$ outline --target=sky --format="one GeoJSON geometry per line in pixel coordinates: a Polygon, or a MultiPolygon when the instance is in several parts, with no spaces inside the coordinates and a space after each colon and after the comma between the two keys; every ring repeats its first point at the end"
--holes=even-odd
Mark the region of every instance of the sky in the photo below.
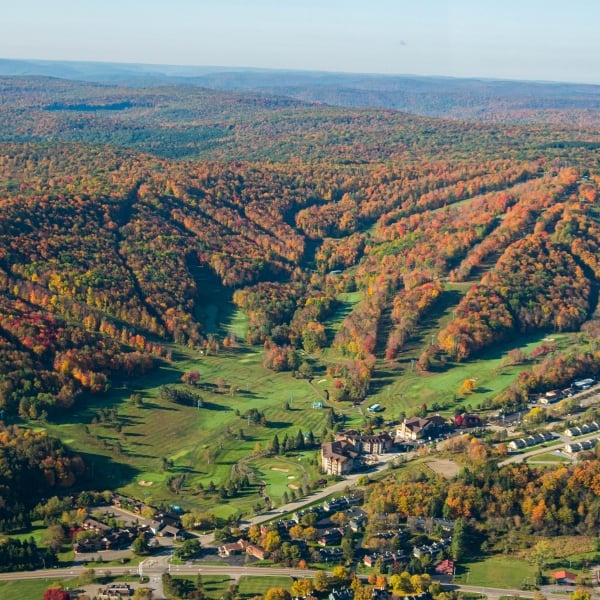
{"type": "Polygon", "coordinates": [[[433,75],[600,83],[600,37],[597,30],[600,19],[600,2],[594,0],[20,0],[4,3],[0,18],[0,58],[9,58],[265,68],[365,73],[433,75]]]}

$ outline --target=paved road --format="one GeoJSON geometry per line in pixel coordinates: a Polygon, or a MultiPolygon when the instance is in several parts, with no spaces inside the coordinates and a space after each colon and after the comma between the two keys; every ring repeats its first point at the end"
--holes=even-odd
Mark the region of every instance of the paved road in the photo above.
{"type": "MultiPolygon", "coordinates": [[[[279,567],[223,566],[197,564],[193,565],[170,566],[170,574],[193,575],[214,575],[227,576],[234,581],[243,576],[259,576],[266,577],[287,575],[296,578],[314,577],[316,571],[308,569],[278,568],[279,567]]],[[[30,579],[57,578],[65,579],[74,578],[86,570],[80,566],[70,569],[52,569],[24,572],[0,574],[0,581],[10,581],[30,579]]],[[[513,589],[503,589],[475,586],[450,584],[443,585],[444,589],[454,590],[481,594],[491,600],[498,600],[503,596],[511,596],[525,598],[533,598],[536,592],[513,589]]],[[[150,579],[150,584],[158,598],[163,598],[162,591],[161,576],[166,569],[160,570],[161,566],[148,563],[145,573],[150,579]]],[[[137,569],[129,567],[111,567],[104,569],[96,569],[96,573],[101,575],[109,570],[112,575],[132,575],[132,579],[138,575],[137,569]]],[[[544,590],[544,595],[553,600],[564,600],[564,593],[555,593],[544,590]]],[[[596,591],[591,595],[594,600],[600,599],[600,595],[596,591]]],[[[366,575],[361,577],[366,580],[366,575]]]]}
{"type": "Polygon", "coordinates": [[[405,457],[411,457],[410,453],[391,453],[378,456],[381,462],[370,471],[347,475],[345,479],[323,489],[312,493],[308,496],[299,500],[283,505],[276,509],[242,521],[242,525],[247,525],[260,524],[274,519],[278,514],[291,513],[302,508],[307,505],[324,500],[332,494],[353,486],[362,477],[372,475],[385,469],[391,461],[405,457]]]}

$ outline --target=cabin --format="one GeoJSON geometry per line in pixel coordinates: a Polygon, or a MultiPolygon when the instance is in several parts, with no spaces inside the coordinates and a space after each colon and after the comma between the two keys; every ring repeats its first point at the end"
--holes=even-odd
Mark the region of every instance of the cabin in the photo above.
{"type": "Polygon", "coordinates": [[[437,574],[448,575],[454,575],[455,564],[453,560],[445,559],[435,566],[435,571],[437,574]]]}
{"type": "Polygon", "coordinates": [[[560,570],[552,573],[551,577],[555,580],[556,584],[563,585],[576,585],[577,575],[565,570],[560,570]]]}

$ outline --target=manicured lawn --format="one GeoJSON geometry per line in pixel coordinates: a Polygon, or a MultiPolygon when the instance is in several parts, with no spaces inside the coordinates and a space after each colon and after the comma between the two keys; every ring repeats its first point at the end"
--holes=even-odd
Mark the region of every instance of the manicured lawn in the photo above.
{"type": "Polygon", "coordinates": [[[0,597],[3,600],[34,600],[42,598],[46,588],[57,581],[56,579],[37,579],[35,580],[28,580],[4,582],[0,582],[0,597]]]}
{"type": "Polygon", "coordinates": [[[281,587],[289,591],[293,581],[291,577],[283,576],[246,576],[239,579],[239,592],[241,596],[247,598],[259,595],[263,596],[270,588],[277,587],[281,587]]]}
{"type": "Polygon", "coordinates": [[[35,541],[38,546],[42,545],[42,539],[45,532],[47,528],[42,521],[35,521],[32,525],[32,529],[24,533],[20,533],[10,534],[9,538],[18,539],[21,541],[28,540],[33,537],[35,541]]]}
{"type": "MultiPolygon", "coordinates": [[[[228,576],[202,575],[202,581],[204,592],[210,598],[220,599],[227,590],[232,582],[228,576]]],[[[182,579],[190,581],[195,585],[197,580],[195,576],[178,576],[173,579],[182,579]]]]}
{"type": "Polygon", "coordinates": [[[533,584],[535,580],[536,568],[525,560],[499,555],[486,558],[480,561],[462,563],[457,570],[456,582],[476,586],[506,588],[519,588],[526,582],[533,584]]]}
{"type": "MultiPolygon", "coordinates": [[[[275,434],[283,441],[285,435],[295,439],[299,429],[319,435],[326,422],[327,410],[313,409],[312,404],[321,397],[306,380],[296,379],[289,373],[274,373],[261,366],[262,351],[243,347],[212,357],[189,352],[179,355],[173,364],[162,366],[157,372],[138,380],[103,397],[91,397],[86,405],[61,422],[48,424],[48,430],[64,440],[83,456],[90,468],[99,489],[116,489],[151,503],[166,502],[215,510],[215,497],[203,499],[198,486],[208,487],[211,481],[218,487],[227,482],[235,472],[235,465],[241,462],[252,466],[254,451],[268,449],[275,434]],[[160,385],[178,383],[184,371],[198,369],[202,380],[210,387],[197,389],[203,400],[203,407],[188,406],[163,400],[160,396],[160,385]],[[112,422],[98,422],[98,411],[105,407],[117,409],[120,432],[112,422]],[[268,422],[267,427],[251,423],[243,416],[250,408],[263,412],[268,422]],[[167,486],[169,478],[185,476],[180,494],[174,494],[167,486]],[[136,407],[128,398],[134,392],[140,392],[144,406],[136,407]],[[163,458],[173,462],[173,469],[166,471],[162,468],[163,458]],[[224,381],[219,390],[214,383],[220,379],[224,381]]],[[[286,489],[285,482],[267,467],[251,494],[220,502],[217,510],[223,518],[240,511],[248,511],[257,501],[258,485],[263,478],[275,487],[268,492],[277,501],[286,489]]],[[[294,463],[295,476],[300,483],[318,478],[311,452],[294,463]]]]}
{"type": "Polygon", "coordinates": [[[279,457],[275,457],[251,461],[252,466],[257,469],[257,475],[263,479],[267,484],[267,488],[269,495],[273,498],[280,499],[285,491],[289,494],[293,489],[297,495],[301,495],[303,483],[304,484],[317,475],[315,466],[311,467],[308,463],[308,456],[300,453],[295,457],[290,459],[279,457]]]}
{"type": "Polygon", "coordinates": [[[530,457],[526,462],[532,464],[537,463],[571,463],[572,461],[567,457],[563,455],[552,452],[541,454],[530,457]]]}
{"type": "MultiPolygon", "coordinates": [[[[529,365],[504,366],[503,362],[509,350],[520,347],[526,354],[543,343],[548,334],[538,333],[505,344],[493,350],[481,353],[478,358],[462,363],[453,363],[448,365],[445,370],[422,374],[411,370],[410,359],[401,357],[398,365],[392,365],[386,370],[377,372],[381,384],[377,385],[377,376],[373,382],[377,391],[369,397],[368,402],[378,402],[387,409],[384,415],[386,419],[397,418],[402,411],[409,413],[425,402],[429,408],[434,402],[440,405],[442,414],[450,415],[456,407],[470,405],[474,410],[484,399],[492,399],[511,384],[521,371],[528,369],[529,365]],[[460,397],[459,390],[464,380],[472,378],[476,380],[476,389],[471,395],[460,397]]],[[[551,337],[561,350],[577,342],[576,336],[569,334],[558,334],[551,337]]],[[[412,358],[418,358],[417,353],[412,358]]]]}

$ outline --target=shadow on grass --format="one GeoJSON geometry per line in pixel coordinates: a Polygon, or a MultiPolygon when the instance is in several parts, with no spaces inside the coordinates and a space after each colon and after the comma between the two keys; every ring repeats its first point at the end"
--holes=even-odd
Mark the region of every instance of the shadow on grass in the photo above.
{"type": "Polygon", "coordinates": [[[94,489],[113,489],[128,484],[139,475],[142,471],[131,466],[114,460],[110,457],[98,454],[92,454],[83,452],[79,452],[86,466],[86,476],[83,482],[87,490],[92,482],[94,489]]]}
{"type": "Polygon", "coordinates": [[[204,401],[201,407],[202,408],[210,410],[219,411],[230,411],[234,410],[231,407],[210,402],[204,401]]]}
{"type": "Polygon", "coordinates": [[[173,411],[177,411],[177,408],[161,405],[153,402],[149,402],[145,401],[143,405],[142,410],[146,409],[153,410],[173,411]]]}
{"type": "Polygon", "coordinates": [[[292,422],[280,421],[269,421],[268,424],[268,428],[271,429],[284,429],[292,426],[292,422]]]}

